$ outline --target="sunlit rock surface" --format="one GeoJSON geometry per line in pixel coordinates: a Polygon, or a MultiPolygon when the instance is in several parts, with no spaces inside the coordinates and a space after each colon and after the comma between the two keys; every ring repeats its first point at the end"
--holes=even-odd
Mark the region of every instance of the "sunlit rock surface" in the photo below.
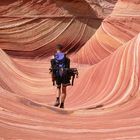
{"type": "Polygon", "coordinates": [[[118,1],[112,13],[108,16],[116,1],[111,0],[101,1],[96,1],[88,0],[82,1],[56,0],[36,0],[32,1],[22,0],[20,1],[11,0],[0,2],[0,78],[0,140],[29,140],[69,140],[73,139],[82,140],[140,140],[140,113],[139,109],[140,103],[140,1],[136,0],[130,1],[126,0],[118,1]],[[79,71],[79,78],[75,80],[74,86],[68,88],[65,110],[53,107],[56,89],[52,86],[51,79],[49,72],[50,62],[49,64],[50,57],[54,52],[55,44],[62,42],[65,46],[64,51],[69,51],[72,62],[72,67],[77,67],[79,71]],[[91,11],[89,12],[80,10],[89,7],[91,11]],[[99,29],[97,29],[102,19],[104,19],[99,29]],[[100,8],[105,10],[99,10],[100,8]]]}
{"type": "Polygon", "coordinates": [[[126,1],[118,1],[118,3],[116,4],[114,9],[111,15],[104,19],[101,25],[97,31],[77,53],[73,58],[75,62],[90,64],[94,64],[98,62],[114,52],[115,50],[124,44],[137,35],[140,31],[140,12],[139,7],[140,9],[140,5],[139,1],[138,3],[126,1]]]}

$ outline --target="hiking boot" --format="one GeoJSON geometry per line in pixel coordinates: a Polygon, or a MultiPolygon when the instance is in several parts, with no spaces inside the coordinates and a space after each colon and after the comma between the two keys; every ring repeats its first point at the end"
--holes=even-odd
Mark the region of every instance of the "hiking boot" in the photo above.
{"type": "Polygon", "coordinates": [[[56,101],[54,105],[54,106],[58,107],[60,103],[59,98],[58,96],[56,100],[56,101]]]}
{"type": "Polygon", "coordinates": [[[61,103],[60,106],[60,108],[64,108],[64,103],[61,103]]]}

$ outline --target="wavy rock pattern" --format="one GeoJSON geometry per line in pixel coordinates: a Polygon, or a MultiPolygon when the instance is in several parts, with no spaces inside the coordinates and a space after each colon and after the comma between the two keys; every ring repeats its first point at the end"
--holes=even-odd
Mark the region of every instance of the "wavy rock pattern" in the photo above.
{"type": "MultiPolygon", "coordinates": [[[[99,5],[105,6],[109,5],[107,0],[103,2],[99,1],[86,0],[81,2],[75,0],[69,3],[69,0],[65,1],[65,6],[62,11],[62,18],[59,17],[61,15],[56,8],[62,6],[63,0],[56,1],[48,0],[49,1],[39,0],[29,1],[25,0],[21,1],[10,0],[7,2],[0,2],[0,11],[1,15],[0,20],[0,78],[0,139],[9,140],[28,140],[61,140],[71,139],[86,140],[140,140],[140,113],[139,109],[140,103],[140,35],[139,30],[140,16],[140,2],[137,0],[132,1],[124,0],[118,1],[111,15],[105,18],[98,30],[84,46],[82,46],[88,39],[96,28],[90,26],[84,23],[85,19],[77,20],[73,19],[73,13],[67,13],[71,8],[75,9],[74,3],[77,2],[83,6],[85,2],[95,11],[96,8],[95,3],[99,5]],[[64,43],[66,46],[65,51],[73,52],[70,57],[73,59],[72,67],[78,67],[80,73],[79,78],[75,80],[75,85],[68,88],[68,96],[66,102],[66,108],[63,110],[52,106],[55,96],[55,89],[52,85],[49,70],[49,57],[54,51],[53,45],[59,43],[59,39],[64,37],[66,34],[64,43]],[[52,16],[55,12],[58,20],[46,17],[48,12],[52,16]],[[75,44],[80,37],[82,41],[81,46],[75,44]],[[77,23],[68,25],[69,19],[77,23]],[[47,10],[40,8],[40,5],[45,6],[47,10]],[[55,41],[49,44],[49,38],[55,41]],[[64,13],[71,18],[63,17],[64,13]],[[83,36],[78,35],[83,31],[83,36]],[[76,28],[79,32],[75,34],[76,28]],[[32,59],[28,59],[25,57],[32,57],[32,59]],[[85,25],[86,29],[81,28],[85,25]],[[65,32],[62,31],[65,26],[65,32]],[[50,24],[52,28],[50,30],[50,24]],[[81,27],[79,28],[80,23],[81,27]]],[[[98,10],[94,14],[94,18],[101,18],[98,10]]],[[[110,1],[110,8],[116,1],[110,1]]],[[[86,19],[92,23],[93,19],[91,20],[84,15],[86,19]]],[[[106,17],[107,11],[101,15],[106,17]]],[[[71,11],[80,15],[77,11],[71,11]]]]}
{"type": "Polygon", "coordinates": [[[124,44],[135,36],[140,32],[140,15],[139,4],[135,4],[130,2],[118,1],[111,15],[109,16],[105,19],[104,20],[99,28],[96,32],[82,48],[78,52],[74,57],[73,59],[75,62],[89,64],[94,64],[98,62],[114,52],[116,49],[124,44]]]}
{"type": "Polygon", "coordinates": [[[23,1],[13,1],[13,3],[9,1],[5,2],[5,1],[0,2],[0,38],[1,48],[7,50],[11,54],[15,55],[15,56],[19,55],[31,57],[39,57],[43,56],[44,57],[50,55],[54,50],[54,46],[58,43],[65,44],[65,50],[69,52],[73,52],[75,50],[80,49],[83,44],[88,40],[100,25],[103,18],[110,13],[113,8],[114,4],[108,8],[107,5],[112,4],[105,2],[100,2],[97,6],[98,0],[94,3],[90,3],[83,0],[66,1],[62,0],[33,0],[29,1],[25,0],[23,1]],[[107,7],[109,11],[106,12],[107,7]],[[98,10],[100,12],[100,16],[99,14],[98,10]],[[45,51],[46,53],[41,53],[45,51]]]}

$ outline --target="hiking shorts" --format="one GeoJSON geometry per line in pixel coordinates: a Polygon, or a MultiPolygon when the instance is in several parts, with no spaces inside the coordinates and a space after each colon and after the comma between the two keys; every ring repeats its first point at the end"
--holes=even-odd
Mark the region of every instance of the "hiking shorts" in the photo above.
{"type": "Polygon", "coordinates": [[[56,84],[59,89],[61,86],[66,86],[64,87],[69,86],[71,85],[70,82],[70,78],[67,74],[67,72],[64,72],[61,76],[59,75],[56,76],[56,84]]]}

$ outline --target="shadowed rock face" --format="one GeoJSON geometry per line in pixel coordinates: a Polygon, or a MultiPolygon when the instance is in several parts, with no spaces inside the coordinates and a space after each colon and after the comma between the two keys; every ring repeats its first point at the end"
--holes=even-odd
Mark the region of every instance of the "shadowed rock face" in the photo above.
{"type": "MultiPolygon", "coordinates": [[[[44,0],[34,0],[29,1],[25,0],[26,1],[14,1],[12,4],[12,1],[6,1],[1,2],[0,9],[0,19],[1,23],[0,32],[1,30],[0,38],[1,48],[7,50],[11,54],[17,56],[34,57],[39,56],[37,57],[52,55],[52,52],[54,52],[54,46],[59,43],[64,44],[65,46],[65,51],[74,52],[72,51],[78,50],[82,47],[89,38],[93,35],[96,30],[100,25],[102,20],[104,17],[104,9],[107,5],[100,5],[102,4],[97,5],[97,2],[91,4],[83,0],[79,1],[73,0],[75,1],[68,1],[57,0],[59,1],[52,0],[48,1],[44,0]],[[97,13],[101,13],[100,15],[97,13]]],[[[112,10],[110,8],[110,13],[112,10]]]]}
{"type": "Polygon", "coordinates": [[[75,0],[71,1],[67,0],[50,0],[14,1],[0,1],[0,92],[0,139],[10,140],[8,139],[37,140],[64,140],[68,139],[87,140],[140,140],[140,113],[139,109],[140,103],[140,16],[140,5],[139,1],[119,0],[116,4],[112,13],[106,17],[100,26],[101,21],[107,13],[107,6],[111,8],[116,1],[97,1],[87,0],[83,1],[75,0]],[[64,110],[52,106],[54,102],[56,89],[52,86],[51,77],[49,73],[50,61],[50,55],[54,53],[54,48],[56,43],[61,43],[65,45],[64,51],[70,52],[71,63],[72,67],[77,67],[79,71],[79,78],[75,80],[74,86],[68,88],[68,94],[64,110]],[[103,9],[104,16],[99,12],[99,8],[103,9]],[[80,9],[89,9],[89,13],[80,9]]]}

